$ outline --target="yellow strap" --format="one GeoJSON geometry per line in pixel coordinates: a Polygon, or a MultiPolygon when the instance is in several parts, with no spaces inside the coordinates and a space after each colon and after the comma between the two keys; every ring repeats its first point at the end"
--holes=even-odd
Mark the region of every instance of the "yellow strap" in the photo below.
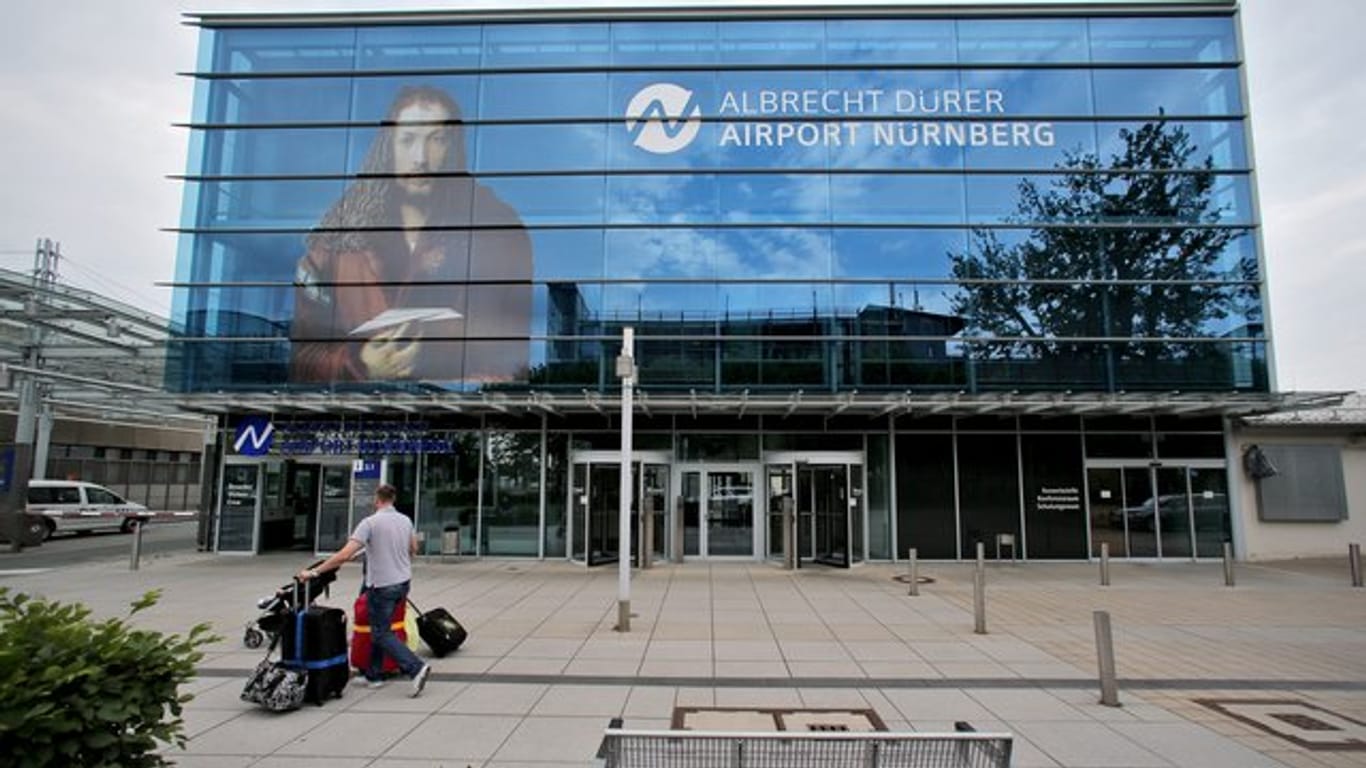
{"type": "MultiPolygon", "coordinates": [[[[369,625],[355,624],[353,630],[357,633],[365,633],[367,634],[371,632],[369,625]]],[[[405,622],[401,621],[391,623],[391,630],[396,632],[397,631],[405,629],[405,622]]]]}

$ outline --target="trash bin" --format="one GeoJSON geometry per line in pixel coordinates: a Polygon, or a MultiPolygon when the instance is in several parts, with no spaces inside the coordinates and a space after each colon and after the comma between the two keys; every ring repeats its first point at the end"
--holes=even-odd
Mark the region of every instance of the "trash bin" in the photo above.
{"type": "Polygon", "coordinates": [[[447,556],[453,556],[458,560],[461,553],[461,529],[459,525],[447,525],[443,529],[440,554],[443,562],[447,556]]]}

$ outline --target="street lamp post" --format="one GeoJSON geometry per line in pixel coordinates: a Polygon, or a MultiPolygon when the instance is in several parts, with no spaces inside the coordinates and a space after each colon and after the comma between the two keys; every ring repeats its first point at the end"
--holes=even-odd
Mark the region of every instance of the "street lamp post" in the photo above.
{"type": "Polygon", "coordinates": [[[627,326],[622,331],[622,350],[616,362],[616,374],[622,381],[621,402],[621,433],[618,554],[619,558],[618,601],[618,621],[616,629],[622,632],[630,632],[630,614],[631,524],[633,425],[633,390],[637,374],[634,358],[634,328],[627,326]]]}

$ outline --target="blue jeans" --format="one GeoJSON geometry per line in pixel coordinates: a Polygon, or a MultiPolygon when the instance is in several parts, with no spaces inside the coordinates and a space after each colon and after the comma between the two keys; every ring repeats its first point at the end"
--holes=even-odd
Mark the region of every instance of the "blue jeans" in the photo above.
{"type": "Polygon", "coordinates": [[[404,582],[399,584],[369,588],[366,593],[372,645],[369,669],[365,672],[368,680],[377,680],[382,678],[382,665],[386,656],[394,657],[402,673],[413,678],[425,664],[392,632],[393,617],[398,606],[406,601],[410,583],[404,582]]]}

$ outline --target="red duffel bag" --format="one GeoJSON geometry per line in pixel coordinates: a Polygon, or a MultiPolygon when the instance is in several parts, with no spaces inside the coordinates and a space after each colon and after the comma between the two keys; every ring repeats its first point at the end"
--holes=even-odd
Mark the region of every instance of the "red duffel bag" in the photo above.
{"type": "MultiPolygon", "coordinates": [[[[350,666],[364,673],[368,670],[372,646],[371,629],[368,616],[368,600],[363,592],[355,601],[353,611],[353,631],[349,656],[350,666]]],[[[407,636],[405,625],[405,604],[398,603],[391,621],[391,629],[401,642],[406,644],[407,636]]],[[[397,672],[399,668],[395,659],[387,655],[382,664],[382,672],[387,673],[397,672]]]]}

